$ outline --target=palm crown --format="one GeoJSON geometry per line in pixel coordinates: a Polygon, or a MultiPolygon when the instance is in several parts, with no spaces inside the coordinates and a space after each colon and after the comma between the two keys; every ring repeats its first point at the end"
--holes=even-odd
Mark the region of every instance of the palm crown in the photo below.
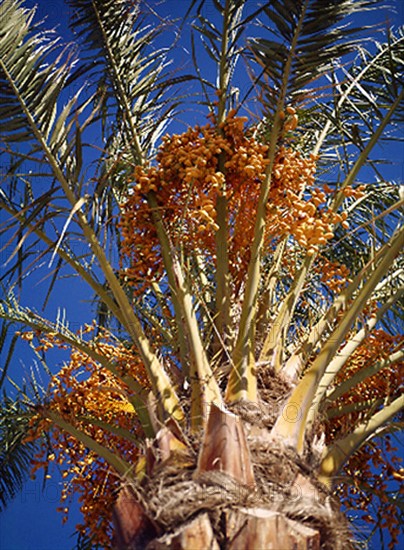
{"type": "MultiPolygon", "coordinates": [[[[188,16],[194,17],[190,49],[195,75],[168,70],[170,52],[156,46],[168,22],[158,24],[143,2],[69,0],[79,51],[71,46],[62,49],[54,36],[33,23],[34,12],[16,0],[2,0],[0,28],[0,76],[2,147],[8,166],[0,193],[7,266],[3,274],[2,333],[6,359],[1,381],[4,385],[19,335],[30,344],[52,379],[46,391],[33,379],[30,388],[17,386],[17,399],[4,395],[2,415],[2,505],[17,489],[39,440],[43,448],[34,457],[34,470],[58,460],[83,496],[86,525],[80,530],[107,547],[111,538],[110,518],[118,486],[124,478],[144,510],[131,513],[151,518],[155,535],[174,532],[180,520],[202,516],[204,498],[168,518],[155,503],[156,484],[167,482],[167,467],[192,474],[193,491],[205,483],[219,485],[212,471],[244,488],[243,497],[229,496],[232,510],[250,505],[251,494],[259,495],[268,510],[274,508],[267,489],[274,481],[274,470],[256,449],[263,444],[269,457],[281,455],[302,487],[316,487],[321,496],[310,528],[319,530],[322,548],[337,542],[325,523],[326,497],[337,485],[346,502],[360,507],[370,498],[366,489],[377,477],[370,468],[357,469],[364,458],[399,481],[401,474],[388,439],[400,427],[401,394],[400,303],[403,291],[401,250],[404,240],[398,214],[403,201],[398,186],[385,180],[382,167],[371,155],[384,140],[394,140],[402,115],[402,33],[392,31],[366,49],[353,26],[344,23],[357,12],[377,7],[375,1],[283,0],[254,5],[241,0],[213,1],[209,17],[203,15],[206,2],[190,2],[188,16]],[[35,268],[51,276],[44,304],[54,298],[54,285],[63,274],[76,274],[95,294],[97,321],[74,332],[64,320],[41,316],[16,298],[35,268]],[[186,105],[197,82],[202,93],[195,99],[209,118],[181,133],[163,136],[168,122],[186,105]],[[48,349],[70,349],[69,360],[56,375],[48,367],[48,349]],[[105,490],[103,521],[93,498],[93,486],[105,490]],[[236,87],[242,62],[249,75],[248,85],[240,92],[236,87]],[[203,73],[205,55],[217,73],[212,81],[203,73]],[[24,176],[21,167],[27,163],[38,168],[24,176]],[[172,98],[177,86],[186,91],[179,100],[172,98]],[[223,424],[228,431],[225,448],[221,445],[223,424]],[[375,447],[371,438],[387,437],[375,447]],[[15,325],[27,328],[11,336],[15,325]]],[[[373,492],[381,507],[379,522],[389,521],[392,542],[397,536],[399,491],[388,492],[383,475],[373,492]]],[[[224,544],[231,524],[227,515],[225,534],[211,517],[212,535],[224,544]]],[[[119,499],[115,509],[118,538],[127,519],[119,499]]],[[[277,507],[283,518],[303,520],[303,512],[277,507]]],[[[132,540],[118,540],[125,548],[141,535],[132,533],[132,540]]],[[[253,549],[251,532],[243,542],[253,549]]]]}

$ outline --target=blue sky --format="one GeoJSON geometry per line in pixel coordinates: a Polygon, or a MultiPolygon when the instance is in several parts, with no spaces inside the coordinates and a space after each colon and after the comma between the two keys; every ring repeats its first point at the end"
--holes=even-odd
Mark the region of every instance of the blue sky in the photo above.
{"type": "MultiPolygon", "coordinates": [[[[73,533],[75,524],[82,520],[76,503],[71,506],[70,518],[67,524],[62,527],[61,516],[57,511],[61,489],[59,476],[55,475],[47,484],[42,492],[42,477],[40,473],[35,481],[28,481],[22,492],[0,517],[0,550],[69,550],[74,547],[73,533]]],[[[83,322],[90,321],[92,317],[88,290],[73,279],[68,282],[68,295],[66,295],[66,281],[61,281],[56,288],[53,296],[60,296],[66,308],[66,313],[71,323],[77,326],[83,322]]],[[[61,0],[41,0],[37,2],[29,1],[25,3],[29,7],[37,5],[37,19],[47,18],[47,27],[58,26],[58,30],[65,39],[69,40],[73,38],[67,27],[70,8],[61,0]]],[[[185,12],[189,4],[189,0],[168,0],[164,3],[152,0],[148,3],[162,14],[173,17],[181,17],[185,12]]],[[[29,304],[40,309],[41,298],[45,291],[45,286],[35,280],[32,287],[26,290],[24,297],[29,304]]],[[[32,366],[32,357],[21,349],[21,354],[14,367],[22,372],[32,366]]],[[[397,13],[392,15],[396,24],[404,22],[404,0],[393,0],[397,13]]],[[[175,63],[181,64],[190,60],[189,53],[185,44],[178,51],[175,63]]],[[[47,314],[55,319],[60,303],[53,299],[47,309],[47,314]]],[[[373,13],[365,23],[372,23],[375,19],[382,20],[388,12],[384,11],[382,17],[380,12],[373,13]]],[[[403,177],[403,162],[400,169],[396,164],[395,170],[400,170],[398,178],[403,177]]],[[[254,0],[249,0],[248,7],[259,4],[254,0]]],[[[190,120],[180,116],[185,123],[190,120]]],[[[208,4],[206,14],[210,9],[208,4]]]]}

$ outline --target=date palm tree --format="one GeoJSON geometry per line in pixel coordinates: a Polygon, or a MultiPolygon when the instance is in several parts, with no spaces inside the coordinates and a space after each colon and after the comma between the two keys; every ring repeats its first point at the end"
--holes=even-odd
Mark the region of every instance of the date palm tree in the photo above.
{"type": "Polygon", "coordinates": [[[353,23],[380,5],[374,0],[275,0],[260,3],[232,0],[189,2],[183,22],[167,21],[161,7],[130,0],[68,0],[76,44],[61,47],[53,32],[45,31],[21,0],[0,1],[0,78],[3,173],[0,192],[3,252],[6,256],[0,312],[6,360],[2,375],[3,385],[20,337],[29,343],[51,379],[48,388],[18,386],[15,400],[5,393],[1,418],[3,503],[16,492],[29,462],[37,469],[58,461],[70,487],[80,492],[86,524],[81,530],[81,545],[126,548],[339,548],[356,544],[346,516],[340,510],[340,497],[376,529],[388,526],[394,544],[402,501],[396,483],[403,477],[390,441],[400,426],[402,357],[399,308],[403,293],[401,187],[387,178],[378,157],[394,142],[403,111],[403,34],[389,29],[382,40],[367,41],[353,23]],[[56,320],[46,313],[49,302],[63,306],[62,278],[75,275],[95,296],[96,320],[74,332],[60,312],[56,320]],[[43,315],[27,305],[25,289],[42,275],[48,282],[43,315]],[[193,68],[168,70],[171,57],[183,52],[185,36],[193,68]],[[175,124],[189,105],[188,130],[162,137],[170,120],[175,124]],[[61,372],[54,373],[51,348],[70,351],[61,372]],[[365,512],[375,502],[379,515],[365,512]],[[187,36],[187,19],[194,21],[187,36]],[[202,113],[196,122],[195,104],[202,113]]]}

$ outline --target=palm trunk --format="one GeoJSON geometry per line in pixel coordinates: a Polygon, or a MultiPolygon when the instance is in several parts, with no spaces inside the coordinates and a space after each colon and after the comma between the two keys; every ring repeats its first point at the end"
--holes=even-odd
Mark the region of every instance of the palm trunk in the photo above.
{"type": "Polygon", "coordinates": [[[306,462],[270,437],[269,427],[274,421],[274,412],[266,405],[261,408],[253,405],[240,404],[231,412],[211,405],[209,417],[202,439],[194,437],[187,441],[188,451],[184,452],[185,446],[172,444],[177,438],[165,428],[154,445],[146,454],[146,474],[142,481],[126,485],[121,492],[114,509],[115,547],[119,550],[158,550],[162,549],[193,550],[219,549],[238,550],[339,549],[351,547],[347,522],[328,492],[312,475],[315,459],[313,453],[308,453],[306,462]]]}
{"type": "Polygon", "coordinates": [[[241,509],[224,512],[224,531],[216,538],[208,513],[201,513],[194,519],[187,522],[174,531],[157,538],[135,535],[131,538],[120,539],[116,548],[130,550],[166,550],[170,549],[181,550],[219,550],[223,548],[230,550],[289,550],[320,550],[320,532],[301,523],[290,519],[280,513],[264,508],[254,508],[246,509],[241,509]],[[224,545],[219,543],[220,538],[225,540],[224,545]]]}

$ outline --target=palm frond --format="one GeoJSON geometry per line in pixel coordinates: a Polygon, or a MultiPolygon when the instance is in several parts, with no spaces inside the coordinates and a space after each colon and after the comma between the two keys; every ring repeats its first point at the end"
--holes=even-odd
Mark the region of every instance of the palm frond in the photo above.
{"type": "Polygon", "coordinates": [[[64,143],[69,127],[64,125],[70,115],[77,100],[78,94],[58,113],[58,100],[67,86],[67,81],[74,62],[74,49],[61,48],[57,37],[51,32],[36,28],[32,23],[35,11],[21,7],[23,2],[15,0],[5,0],[2,4],[2,16],[0,24],[0,100],[2,104],[0,111],[0,122],[3,129],[2,138],[6,143],[19,142],[32,142],[33,138],[39,139],[46,143],[52,153],[59,158],[63,157],[64,143]]]}
{"type": "Polygon", "coordinates": [[[70,330],[68,322],[59,316],[54,323],[35,313],[28,308],[21,307],[16,300],[13,293],[9,291],[5,299],[0,302],[0,317],[8,322],[14,323],[24,327],[28,327],[43,334],[50,334],[54,335],[62,342],[66,343],[72,348],[82,351],[92,358],[108,370],[130,388],[133,393],[131,399],[146,432],[150,431],[150,420],[146,408],[146,398],[145,391],[142,385],[132,377],[124,374],[120,374],[115,363],[108,358],[99,353],[91,344],[70,330]]]}
{"type": "Polygon", "coordinates": [[[7,504],[18,494],[29,474],[31,466],[31,461],[37,448],[38,449],[39,441],[31,442],[25,441],[28,433],[29,425],[29,421],[33,411],[28,408],[21,398],[14,399],[9,397],[4,393],[0,403],[0,511],[4,510],[7,504]]]}
{"type": "MultiPolygon", "coordinates": [[[[288,402],[299,406],[301,413],[301,419],[293,426],[289,421],[279,416],[274,428],[274,434],[290,437],[291,442],[295,445],[299,452],[302,452],[304,443],[304,434],[310,420],[310,426],[313,421],[311,414],[315,395],[317,390],[325,392],[327,387],[322,385],[323,376],[328,366],[330,357],[334,357],[353,324],[360,314],[380,281],[384,278],[389,271],[392,262],[404,245],[404,232],[403,228],[398,228],[390,239],[384,246],[384,256],[379,253],[378,261],[365,282],[344,314],[338,321],[333,331],[322,345],[320,351],[292,392],[288,402]]],[[[350,286],[356,286],[358,282],[354,281],[350,286]]]]}
{"type": "Polygon", "coordinates": [[[364,442],[378,434],[379,429],[383,429],[384,424],[403,410],[404,404],[404,396],[400,395],[375,413],[370,419],[356,426],[352,433],[341,439],[336,440],[330,448],[325,451],[320,467],[320,479],[327,484],[336,474],[346,462],[364,442]]]}
{"type": "Polygon", "coordinates": [[[145,151],[155,148],[155,143],[169,118],[173,105],[168,106],[164,94],[167,87],[190,77],[167,78],[164,70],[166,66],[165,59],[168,50],[149,48],[161,30],[157,27],[145,25],[138,1],[134,2],[126,0],[112,1],[69,0],[73,13],[71,24],[72,30],[77,34],[83,49],[79,71],[81,77],[83,73],[94,82],[99,91],[100,111],[104,121],[107,141],[114,135],[120,136],[120,150],[130,157],[129,162],[136,164],[143,161],[145,151]],[[114,125],[110,126],[110,116],[113,112],[115,120],[114,125]]]}
{"type": "Polygon", "coordinates": [[[7,376],[7,372],[11,362],[18,336],[14,332],[10,340],[9,336],[10,330],[13,324],[3,319],[0,325],[0,355],[2,358],[2,366],[0,374],[0,389],[2,388],[7,376]]]}
{"type": "Polygon", "coordinates": [[[375,7],[377,2],[372,0],[353,2],[346,0],[333,1],[329,0],[313,0],[283,1],[277,0],[264,10],[271,24],[262,23],[262,28],[274,39],[259,38],[251,39],[249,45],[254,56],[262,67],[263,73],[261,83],[265,97],[264,101],[268,111],[274,113],[280,103],[299,104],[307,97],[309,90],[315,91],[311,85],[330,70],[334,61],[351,51],[355,43],[352,35],[362,29],[347,26],[345,23],[353,13],[375,7]]]}
{"type": "MultiPolygon", "coordinates": [[[[385,111],[396,100],[403,88],[403,78],[404,40],[402,27],[395,32],[390,31],[379,41],[370,42],[367,48],[361,46],[351,66],[347,69],[339,64],[335,64],[329,82],[333,87],[332,101],[321,105],[319,117],[311,120],[314,152],[322,151],[323,163],[334,164],[341,160],[340,166],[342,171],[346,170],[351,159],[362,149],[373,134],[385,111]]],[[[392,116],[389,132],[381,137],[380,142],[387,144],[389,140],[399,139],[399,125],[403,118],[402,103],[392,116]]],[[[383,179],[379,171],[384,161],[379,159],[369,164],[379,179],[383,179]]]]}

